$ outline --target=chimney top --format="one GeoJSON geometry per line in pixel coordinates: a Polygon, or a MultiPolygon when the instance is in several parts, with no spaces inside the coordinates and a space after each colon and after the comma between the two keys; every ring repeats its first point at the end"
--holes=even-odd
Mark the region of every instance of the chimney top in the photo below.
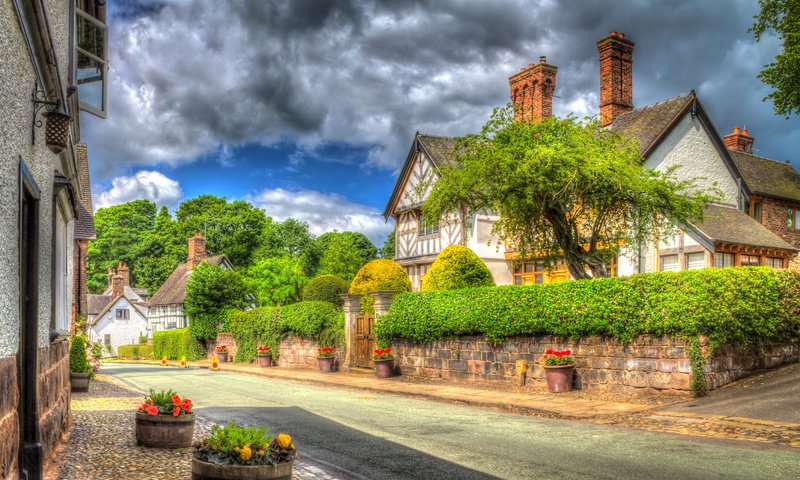
{"type": "Polygon", "coordinates": [[[547,63],[546,56],[540,56],[539,58],[540,64],[545,64],[547,63]]]}
{"type": "Polygon", "coordinates": [[[627,39],[623,33],[612,31],[609,36],[597,41],[597,48],[599,53],[600,73],[600,120],[603,127],[611,124],[615,118],[633,109],[632,84],[632,56],[635,43],[627,39]]]}
{"type": "Polygon", "coordinates": [[[746,127],[742,129],[738,127],[734,127],[733,132],[727,135],[723,138],[726,149],[752,154],[752,147],[755,139],[749,135],[746,127]]]}
{"type": "Polygon", "coordinates": [[[206,257],[206,252],[205,239],[201,233],[197,233],[188,239],[188,252],[187,263],[189,270],[203,261],[206,257]]]}
{"type": "Polygon", "coordinates": [[[125,277],[120,274],[115,274],[112,278],[112,297],[118,297],[124,293],[125,281],[125,277]]]}
{"type": "Polygon", "coordinates": [[[509,77],[510,95],[514,107],[515,121],[525,120],[530,121],[538,121],[545,117],[552,116],[552,99],[556,84],[557,66],[546,64],[546,57],[541,55],[539,64],[530,63],[527,68],[521,68],[519,73],[509,77]]]}

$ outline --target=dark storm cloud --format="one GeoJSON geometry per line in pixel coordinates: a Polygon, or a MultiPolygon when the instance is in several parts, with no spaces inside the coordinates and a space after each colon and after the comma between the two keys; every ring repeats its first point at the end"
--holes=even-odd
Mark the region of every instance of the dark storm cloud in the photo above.
{"type": "Polygon", "coordinates": [[[367,2],[361,1],[184,1],[123,4],[112,19],[110,112],[108,121],[85,120],[85,134],[103,178],[117,173],[120,165],[188,162],[228,145],[293,141],[308,149],[327,141],[371,147],[371,166],[394,169],[402,162],[414,130],[443,134],[461,134],[478,129],[493,107],[508,101],[507,77],[544,54],[559,67],[555,113],[596,114],[599,86],[596,41],[612,30],[622,31],[637,44],[634,56],[634,100],[640,106],[696,89],[723,135],[735,125],[747,124],[761,153],[775,158],[795,157],[800,138],[796,117],[788,121],[772,115],[771,106],[760,101],[769,91],[755,78],[761,65],[769,62],[778,49],[774,37],[755,44],[747,30],[757,9],[755,2],[705,1],[667,2],[505,1],[468,2],[450,1],[367,2]]]}

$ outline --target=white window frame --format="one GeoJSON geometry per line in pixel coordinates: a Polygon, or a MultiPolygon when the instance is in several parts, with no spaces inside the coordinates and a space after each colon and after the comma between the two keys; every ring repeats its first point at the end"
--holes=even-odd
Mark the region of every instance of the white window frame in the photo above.
{"type": "Polygon", "coordinates": [[[689,252],[685,254],[685,266],[686,270],[690,270],[699,269],[705,268],[705,252],[689,252]],[[699,256],[701,262],[699,266],[696,265],[694,266],[691,265],[691,258],[699,256]]]}
{"type": "Polygon", "coordinates": [[[54,319],[54,329],[59,333],[70,332],[70,298],[68,286],[68,221],[59,203],[55,203],[53,266],[53,289],[52,296],[54,319]]]}
{"type": "Polygon", "coordinates": [[[660,255],[659,260],[659,271],[663,272],[666,271],[681,271],[680,258],[680,254],[670,254],[668,255],[660,255]],[[675,259],[674,268],[665,269],[665,258],[675,259]]]}

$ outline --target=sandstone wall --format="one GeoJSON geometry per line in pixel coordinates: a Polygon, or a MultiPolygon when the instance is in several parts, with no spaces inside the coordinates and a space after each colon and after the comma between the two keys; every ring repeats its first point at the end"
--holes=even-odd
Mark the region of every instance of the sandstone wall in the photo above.
{"type": "Polygon", "coordinates": [[[18,402],[17,369],[17,363],[16,356],[0,358],[0,431],[3,435],[0,435],[0,480],[16,478],[18,468],[17,466],[19,431],[19,421],[17,413],[18,402]]]}
{"type": "Polygon", "coordinates": [[[38,381],[40,440],[43,447],[43,459],[49,459],[53,448],[61,439],[62,434],[66,432],[70,423],[70,403],[71,395],[69,363],[69,342],[63,341],[52,345],[50,348],[39,349],[38,381]]]}

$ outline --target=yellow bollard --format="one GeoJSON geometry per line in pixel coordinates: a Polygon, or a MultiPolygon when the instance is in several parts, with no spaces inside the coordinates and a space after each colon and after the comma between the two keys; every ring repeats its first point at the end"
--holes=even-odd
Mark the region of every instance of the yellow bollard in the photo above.
{"type": "Polygon", "coordinates": [[[516,360],[516,367],[517,385],[521,387],[525,385],[526,380],[526,376],[528,365],[527,360],[516,360]]]}
{"type": "Polygon", "coordinates": [[[218,357],[217,355],[213,355],[212,358],[211,366],[211,370],[217,371],[220,370],[219,365],[218,357]]]}
{"type": "Polygon", "coordinates": [[[180,368],[188,368],[187,362],[185,356],[182,356],[180,364],[180,368]]]}
{"type": "Polygon", "coordinates": [[[167,357],[165,354],[162,358],[161,362],[161,366],[167,366],[167,357]]]}

